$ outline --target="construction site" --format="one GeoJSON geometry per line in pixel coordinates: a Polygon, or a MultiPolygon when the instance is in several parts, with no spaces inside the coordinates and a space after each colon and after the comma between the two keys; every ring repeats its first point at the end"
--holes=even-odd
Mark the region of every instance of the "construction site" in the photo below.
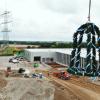
{"type": "Polygon", "coordinates": [[[3,66],[1,67],[0,68],[0,91],[0,99],[3,100],[85,100],[99,100],[100,98],[100,78],[98,77],[95,79],[91,77],[83,76],[73,75],[67,72],[66,71],[66,67],[61,65],[54,62],[50,63],[50,61],[48,64],[40,63],[39,61],[31,62],[23,58],[17,57],[16,59],[20,62],[9,62],[9,59],[13,58],[14,59],[16,58],[12,57],[0,57],[0,62],[1,60],[0,66],[3,66]]]}
{"type": "MultiPolygon", "coordinates": [[[[53,44],[51,47],[45,48],[39,48],[42,46],[35,45],[21,45],[13,44],[9,45],[9,32],[11,32],[9,29],[8,25],[13,21],[9,20],[10,13],[6,8],[4,12],[1,16],[3,18],[3,22],[0,24],[3,25],[3,31],[2,29],[3,37],[2,43],[0,46],[0,100],[100,100],[100,32],[99,27],[92,23],[90,19],[91,17],[91,0],[89,0],[89,8],[88,21],[84,24],[79,27],[73,35],[73,39],[72,46],[74,48],[50,48],[55,46],[53,44]],[[82,43],[84,42],[83,38],[85,35],[87,39],[86,42],[86,47],[82,49],[82,43]],[[33,47],[32,46],[34,47],[34,49],[29,47],[33,47]],[[21,50],[18,49],[20,48],[21,50]]],[[[29,23],[32,28],[29,29],[31,30],[33,29],[32,24],[33,23],[29,23]]],[[[40,34],[44,32],[40,31],[42,28],[39,26],[40,32],[40,34]]],[[[38,27],[36,30],[34,29],[37,34],[38,27]]],[[[37,26],[38,26],[38,24],[33,24],[37,26]]],[[[57,47],[57,43],[53,43],[56,45],[57,47]]],[[[25,15],[26,17],[26,13],[25,11],[25,15]]],[[[22,37],[24,37],[23,34],[22,37]]]]}

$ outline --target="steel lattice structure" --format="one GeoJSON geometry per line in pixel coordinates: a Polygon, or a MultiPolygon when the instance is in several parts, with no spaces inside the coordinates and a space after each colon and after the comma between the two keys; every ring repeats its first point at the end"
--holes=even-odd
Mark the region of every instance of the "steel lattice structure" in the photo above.
{"type": "Polygon", "coordinates": [[[100,31],[99,29],[95,24],[91,23],[87,23],[85,25],[84,23],[81,27],[80,26],[76,32],[75,34],[74,32],[73,41],[73,50],[71,54],[72,54],[71,58],[70,67],[69,69],[73,70],[73,72],[78,73],[78,72],[82,73],[83,70],[82,69],[80,66],[80,60],[81,46],[83,39],[84,34],[88,35],[87,36],[87,49],[86,47],[87,51],[86,60],[86,64],[84,68],[85,73],[97,73],[95,72],[100,71],[100,64],[99,64],[99,68],[97,67],[96,54],[96,49],[98,49],[99,62],[100,62],[100,31]],[[97,35],[97,40],[96,38],[97,35]],[[73,69],[74,67],[74,71],[73,69]]]}
{"type": "Polygon", "coordinates": [[[2,16],[4,21],[1,23],[3,26],[3,31],[2,29],[3,35],[3,46],[7,46],[9,43],[9,33],[10,31],[8,27],[8,24],[12,22],[8,20],[8,19],[10,12],[9,11],[5,11],[2,15],[1,13],[1,18],[2,16]]]}

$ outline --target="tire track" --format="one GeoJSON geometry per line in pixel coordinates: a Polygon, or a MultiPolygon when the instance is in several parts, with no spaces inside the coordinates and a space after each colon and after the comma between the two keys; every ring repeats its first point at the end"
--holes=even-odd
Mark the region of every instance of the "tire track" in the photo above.
{"type": "Polygon", "coordinates": [[[78,100],[99,100],[100,99],[100,95],[97,93],[91,90],[89,90],[86,88],[82,87],[78,85],[76,85],[72,83],[69,81],[62,80],[52,76],[51,77],[50,79],[58,84],[62,86],[67,90],[71,92],[72,94],[78,98],[78,100]]]}

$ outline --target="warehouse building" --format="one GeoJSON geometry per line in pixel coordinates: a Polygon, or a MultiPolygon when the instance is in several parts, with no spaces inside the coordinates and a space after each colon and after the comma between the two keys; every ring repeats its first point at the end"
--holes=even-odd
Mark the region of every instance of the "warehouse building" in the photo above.
{"type": "MultiPolygon", "coordinates": [[[[25,58],[32,62],[37,61],[43,62],[45,63],[49,62],[47,63],[51,62],[55,62],[63,65],[69,66],[70,65],[71,57],[71,53],[72,49],[26,49],[25,48],[24,53],[25,58]]],[[[81,65],[79,66],[84,67],[86,62],[85,60],[87,59],[85,58],[86,56],[86,51],[87,50],[83,49],[81,51],[81,61],[80,59],[81,65]]],[[[99,63],[100,65],[99,60],[98,53],[97,51],[96,58],[98,66],[97,64],[98,68],[99,67],[99,63]]]]}

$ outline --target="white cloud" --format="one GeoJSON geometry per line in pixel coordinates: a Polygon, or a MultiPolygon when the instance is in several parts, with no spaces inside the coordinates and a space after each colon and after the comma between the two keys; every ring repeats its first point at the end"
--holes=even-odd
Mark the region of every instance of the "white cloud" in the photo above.
{"type": "MultiPolygon", "coordinates": [[[[41,0],[41,5],[42,3],[44,7],[45,5],[46,10],[47,8],[53,11],[63,13],[68,13],[66,14],[70,13],[68,14],[72,13],[76,13],[77,11],[76,7],[77,9],[77,0],[72,2],[68,2],[68,0],[41,0]],[[73,6],[73,4],[75,4],[76,2],[76,6],[73,6]],[[75,11],[75,9],[76,9],[76,10],[75,11]]],[[[40,1],[38,0],[39,2],[40,4],[40,1]]]]}
{"type": "MultiPolygon", "coordinates": [[[[74,32],[76,31],[78,27],[87,21],[88,9],[88,0],[11,0],[7,1],[7,8],[10,12],[11,10],[12,20],[13,20],[12,24],[10,28],[12,29],[12,33],[8,33],[10,34],[10,40],[34,40],[32,41],[40,40],[51,41],[55,40],[64,41],[72,41],[72,37],[74,32]]],[[[99,8],[100,2],[96,0],[92,0],[92,12],[91,17],[93,22],[100,26],[99,19],[100,15],[99,12],[99,8]]],[[[5,9],[4,4],[5,6],[4,0],[0,0],[0,12],[2,13],[4,10],[5,9]]],[[[1,38],[1,34],[0,36],[1,38]]]]}

